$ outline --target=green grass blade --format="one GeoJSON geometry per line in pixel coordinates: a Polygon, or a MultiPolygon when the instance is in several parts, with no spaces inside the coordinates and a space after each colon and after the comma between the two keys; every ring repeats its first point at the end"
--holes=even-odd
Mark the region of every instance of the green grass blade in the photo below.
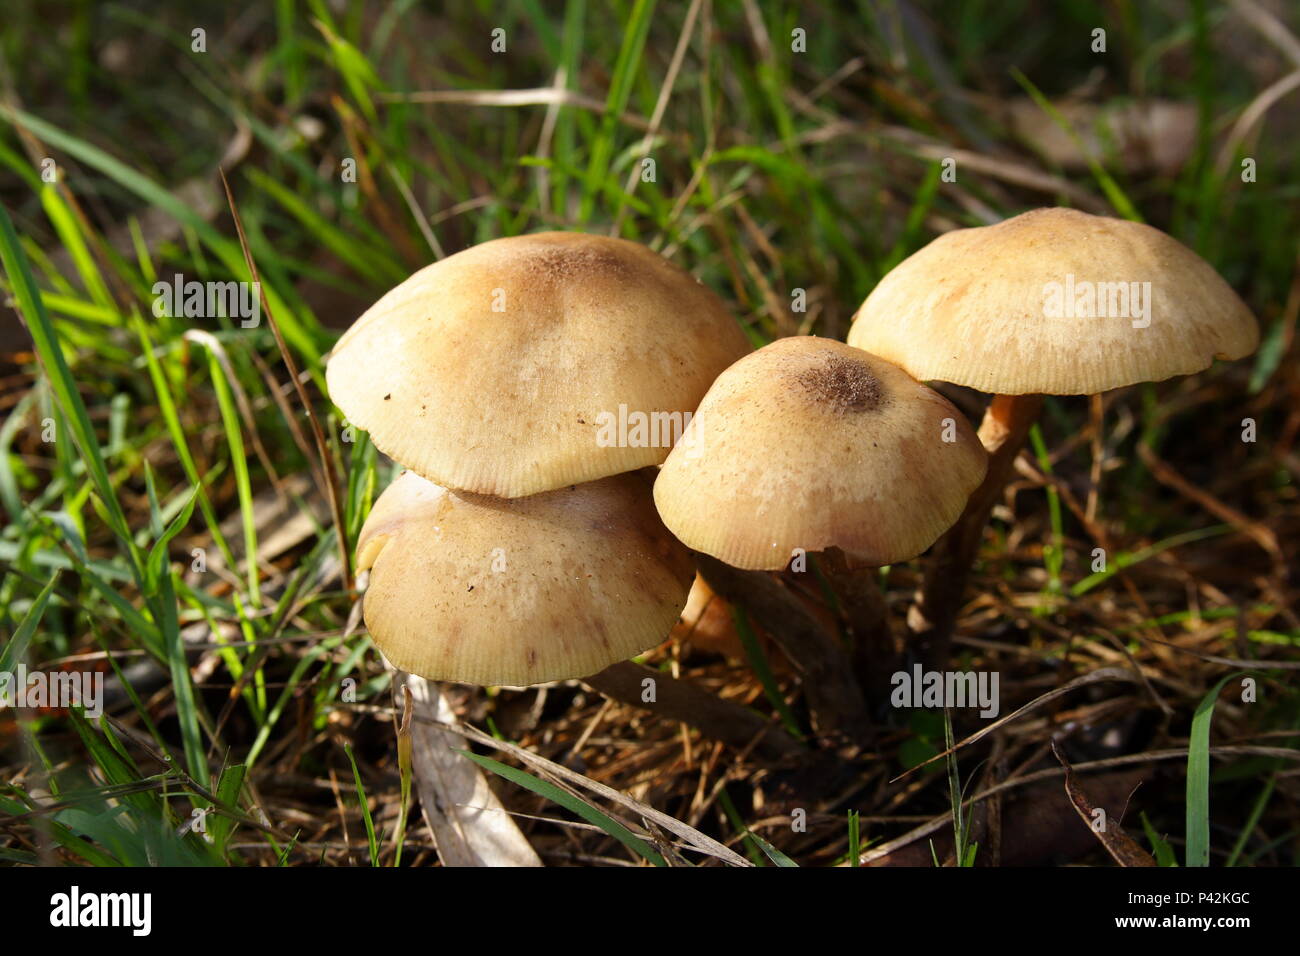
{"type": "Polygon", "coordinates": [[[138,584],[142,584],[141,558],[132,541],[129,525],[110,477],[88,413],[63,352],[7,210],[0,205],[0,256],[19,310],[24,317],[52,390],[69,423],[89,474],[108,517],[110,526],[126,550],[138,584]]]}
{"type": "MultiPolygon", "coordinates": [[[[173,194],[141,173],[97,147],[31,114],[0,104],[0,115],[28,129],[43,141],[94,168],[190,229],[216,255],[231,274],[242,279],[248,276],[239,244],[220,235],[213,226],[173,194]]],[[[315,365],[319,364],[321,356],[319,328],[313,319],[307,325],[271,287],[264,287],[270,307],[280,319],[286,338],[315,365]]]]}
{"type": "Polygon", "coordinates": [[[1145,813],[1141,813],[1141,820],[1144,831],[1152,846],[1154,856],[1158,865],[1162,867],[1178,867],[1177,860],[1173,848],[1167,840],[1157,832],[1145,813]]]}
{"type": "MultiPolygon", "coordinates": [[[[1051,542],[1045,549],[1044,559],[1048,575],[1047,590],[1050,595],[1058,595],[1061,591],[1061,578],[1064,556],[1064,538],[1062,512],[1059,492],[1054,484],[1049,481],[1046,485],[1051,533],[1051,542]]],[[[1038,424],[1031,426],[1030,437],[1035,456],[1039,467],[1049,478],[1053,473],[1050,455],[1038,424]]]]}
{"type": "Polygon", "coordinates": [[[1236,867],[1252,834],[1255,830],[1272,795],[1276,784],[1276,775],[1271,775],[1257,797],[1225,864],[1226,867],[1236,867]]]}
{"type": "Polygon", "coordinates": [[[1172,548],[1229,533],[1233,530],[1232,526],[1224,524],[1195,530],[1168,537],[1135,552],[1117,554],[1105,570],[1091,574],[1076,583],[1070,590],[1070,596],[1077,597],[1083,595],[1119,572],[1172,548]]]}
{"type": "Polygon", "coordinates": [[[366,829],[371,865],[376,868],[380,866],[378,840],[363,783],[351,747],[345,744],[344,748],[352,768],[357,795],[362,812],[364,825],[366,829]]]}
{"type": "Polygon", "coordinates": [[[240,420],[230,386],[220,361],[209,345],[209,371],[216,395],[232,466],[234,470],[245,549],[245,570],[249,601],[255,607],[261,605],[258,541],[251,479],[240,420]]]}
{"type": "MultiPolygon", "coordinates": [[[[147,571],[157,583],[148,596],[164,643],[188,773],[205,787],[210,785],[209,772],[200,726],[199,703],[196,697],[179,619],[179,610],[175,587],[175,572],[166,558],[165,543],[159,553],[158,564],[147,571]]],[[[192,514],[195,500],[192,496],[183,514],[169,531],[174,536],[192,514]]]]}
{"type": "Polygon", "coordinates": [[[1123,218],[1136,222],[1145,221],[1119,185],[1081,141],[1070,123],[1035,85],[1017,68],[1013,66],[1010,71],[1013,77],[1026,91],[1035,102],[1073,142],[1080,155],[1084,157],[1093,176],[1111,204],[1123,218]]]}
{"type": "Polygon", "coordinates": [[[1186,792],[1186,866],[1209,867],[1210,853],[1209,792],[1210,775],[1209,734],[1215,704],[1222,689],[1232,679],[1243,676],[1244,672],[1233,672],[1220,679],[1202,699],[1194,712],[1189,740],[1186,792]]]}
{"type": "Polygon", "coordinates": [[[753,630],[743,609],[733,606],[733,619],[740,639],[751,665],[763,688],[765,696],[776,710],[788,732],[800,739],[804,738],[797,721],[784,698],[753,630]]]}
{"type": "Polygon", "coordinates": [[[583,193],[578,220],[584,223],[590,219],[600,187],[600,183],[610,175],[609,162],[614,153],[614,144],[620,117],[626,107],[638,74],[655,4],[653,0],[636,0],[622,35],[623,39],[611,79],[601,126],[591,146],[583,193]]]}
{"type": "Polygon", "coordinates": [[[16,665],[21,659],[40,621],[59,578],[60,574],[57,570],[39,593],[11,638],[0,652],[0,673],[12,673],[16,665]]]}
{"type": "Polygon", "coordinates": [[[662,867],[667,865],[662,856],[646,842],[635,835],[620,823],[604,814],[594,807],[549,782],[490,758],[465,751],[458,752],[480,766],[565,808],[602,830],[635,853],[656,866],[662,867]]]}
{"type": "Polygon", "coordinates": [[[221,524],[201,479],[188,442],[171,389],[154,349],[143,320],[137,315],[133,321],[161,414],[179,461],[190,483],[198,487],[198,503],[209,531],[227,566],[234,570],[237,562],[221,528],[221,524]]]}
{"type": "Polygon", "coordinates": [[[787,868],[798,868],[798,863],[756,833],[748,830],[747,835],[760,849],[775,866],[787,868]]]}

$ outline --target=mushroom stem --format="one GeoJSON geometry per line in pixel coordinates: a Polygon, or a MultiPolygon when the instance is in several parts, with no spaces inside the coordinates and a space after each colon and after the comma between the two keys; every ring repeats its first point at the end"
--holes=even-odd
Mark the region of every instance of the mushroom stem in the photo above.
{"type": "Polygon", "coordinates": [[[754,756],[767,763],[779,763],[804,753],[804,748],[791,736],[750,709],[719,698],[695,685],[627,660],[583,679],[585,683],[606,696],[626,704],[651,710],[659,717],[692,725],[706,736],[723,742],[741,751],[751,747],[754,756]],[[654,681],[655,701],[648,704],[643,697],[646,678],[654,681]]]}
{"type": "Polygon", "coordinates": [[[814,731],[819,735],[859,744],[870,734],[871,724],[861,688],[853,674],[848,655],[835,636],[829,632],[777,578],[765,572],[739,570],[702,553],[697,553],[697,566],[700,573],[718,595],[750,612],[799,672],[814,731]]]}
{"type": "Polygon", "coordinates": [[[1043,405],[1043,395],[994,395],[977,434],[989,455],[986,478],[970,498],[960,518],[933,547],[925,567],[923,584],[917,600],[909,610],[908,623],[921,660],[928,669],[942,669],[948,660],[953,630],[975,557],[990,514],[1012,472],[1014,463],[1043,405]]]}
{"type": "Polygon", "coordinates": [[[837,610],[849,643],[849,652],[856,677],[866,693],[869,710],[874,714],[890,694],[892,676],[900,667],[898,648],[890,625],[889,612],[882,590],[876,579],[877,568],[851,568],[842,551],[833,548],[823,553],[818,562],[837,603],[837,610]]]}

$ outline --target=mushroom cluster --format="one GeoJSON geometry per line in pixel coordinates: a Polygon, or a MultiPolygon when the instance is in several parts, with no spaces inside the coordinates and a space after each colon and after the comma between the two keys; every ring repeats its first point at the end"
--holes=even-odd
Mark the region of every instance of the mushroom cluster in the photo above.
{"type": "Polygon", "coordinates": [[[375,446],[408,469],[379,497],[359,536],[357,570],[370,572],[363,613],[373,640],[395,666],[431,678],[475,683],[523,685],[590,674],[660,643],[678,617],[693,577],[689,552],[666,531],[653,506],[649,479],[636,471],[663,461],[672,443],[614,427],[620,415],[656,422],[684,422],[718,373],[749,349],[744,335],[714,293],[655,253],[631,242],[576,233],[547,233],[489,241],[428,266],[386,294],[341,337],[326,366],[331,398],[353,425],[368,432],[375,446]]]}
{"type": "Polygon", "coordinates": [[[693,576],[692,551],[746,572],[780,571],[808,553],[827,552],[838,566],[873,569],[932,552],[912,628],[937,645],[950,629],[979,537],[1045,394],[1086,394],[1197,371],[1219,358],[1242,358],[1259,342],[1254,317],[1210,266],[1174,239],[1145,225],[1046,208],[992,226],[951,231],[913,255],[884,277],[856,314],[847,343],[809,336],[783,338],[752,352],[739,326],[709,289],[650,250],[630,242],[576,233],[546,233],[486,242],[428,267],[387,294],[340,339],[326,370],[333,401],[383,451],[408,468],[377,500],[358,541],[358,569],[370,571],[364,613],[372,638],[394,665],[426,677],[475,683],[521,685],[589,675],[652,647],[667,635],[685,605],[693,576]],[[920,382],[936,380],[976,388],[994,396],[978,434],[947,399],[920,382]]]}

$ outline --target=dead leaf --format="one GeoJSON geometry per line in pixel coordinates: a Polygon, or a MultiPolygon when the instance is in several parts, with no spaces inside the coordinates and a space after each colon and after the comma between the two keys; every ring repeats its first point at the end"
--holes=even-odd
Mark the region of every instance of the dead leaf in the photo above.
{"type": "Polygon", "coordinates": [[[1105,810],[1096,808],[1087,795],[1077,783],[1071,766],[1065,758],[1054,739],[1052,743],[1052,751],[1065,769],[1065,791],[1071,803],[1089,829],[1100,841],[1115,861],[1122,867],[1157,867],[1155,859],[1126,833],[1118,821],[1107,816],[1105,810]],[[1101,822],[1100,827],[1096,824],[1099,818],[1101,822]]]}
{"type": "Polygon", "coordinates": [[[421,718],[410,722],[413,772],[423,814],[432,832],[443,866],[491,866],[538,867],[543,863],[487,783],[481,769],[457,752],[464,747],[460,738],[439,725],[458,725],[458,719],[438,685],[418,676],[397,672],[397,678],[410,692],[414,717],[421,718]]]}

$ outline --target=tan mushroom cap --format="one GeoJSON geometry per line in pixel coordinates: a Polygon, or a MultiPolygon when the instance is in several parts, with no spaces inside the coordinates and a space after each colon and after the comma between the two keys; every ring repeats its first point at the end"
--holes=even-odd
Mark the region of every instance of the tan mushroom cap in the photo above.
{"type": "Polygon", "coordinates": [[[858,310],[847,342],[895,363],[920,380],[950,382],[998,394],[1092,394],[1145,381],[1158,381],[1203,370],[1216,358],[1240,359],[1258,345],[1258,324],[1244,303],[1207,262],[1173,238],[1151,226],[1060,208],[1031,211],[995,225],[957,230],[944,234],[902,262],[882,279],[858,310]],[[1146,283],[1125,310],[1123,292],[1101,283],[1146,283]]]}
{"type": "Polygon", "coordinates": [[[809,337],[781,338],[735,363],[716,380],[679,443],[664,464],[655,485],[655,502],[668,528],[687,545],[738,568],[774,570],[787,566],[796,547],[810,552],[836,547],[861,564],[880,566],[914,557],[930,546],[956,520],[987,469],[986,453],[964,416],[946,400],[882,359],[833,340],[809,337]]]}
{"type": "Polygon", "coordinates": [[[487,685],[524,685],[589,675],[655,646],[669,634],[687,600],[693,573],[689,553],[669,535],[655,512],[646,476],[627,474],[521,499],[505,499],[448,491],[407,470],[379,497],[359,536],[357,569],[371,572],[362,610],[372,639],[395,666],[426,678],[487,685]]]}
{"type": "Polygon", "coordinates": [[[506,497],[518,497],[661,463],[673,443],[628,430],[621,447],[614,427],[623,405],[629,417],[692,412],[716,375],[750,348],[745,335],[711,290],[651,250],[629,241],[576,233],[545,233],[489,241],[426,267],[385,295],[342,336],[328,360],[327,379],[331,397],[352,424],[369,432],[377,447],[410,469],[447,487],[506,497]]]}

